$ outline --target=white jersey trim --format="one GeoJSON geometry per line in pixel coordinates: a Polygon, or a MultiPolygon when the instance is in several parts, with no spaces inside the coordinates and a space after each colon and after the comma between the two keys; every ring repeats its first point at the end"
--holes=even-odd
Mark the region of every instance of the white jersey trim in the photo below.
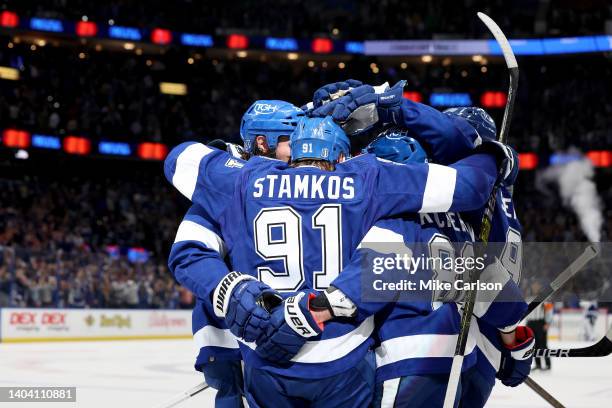
{"type": "Polygon", "coordinates": [[[396,400],[399,389],[401,378],[396,378],[388,380],[383,382],[383,391],[380,408],[394,408],[395,404],[395,400],[396,400]]]}
{"type": "MultiPolygon", "coordinates": [[[[420,358],[429,358],[442,357],[453,358],[458,335],[428,334],[419,334],[417,335],[403,336],[390,339],[383,341],[379,347],[375,351],[377,368],[404,360],[420,358]]],[[[480,335],[478,325],[475,318],[473,318],[470,327],[470,331],[467,342],[466,349],[466,355],[472,352],[476,345],[476,337],[480,335]]]]}
{"type": "Polygon", "coordinates": [[[199,171],[199,166],[202,158],[213,151],[213,150],[200,143],[195,143],[185,148],[177,157],[175,172],[172,178],[172,184],[186,197],[191,200],[196,187],[199,171]]]}
{"type": "Polygon", "coordinates": [[[501,353],[485,335],[479,332],[477,339],[477,345],[480,350],[484,355],[496,371],[498,371],[501,363],[501,353]]]}
{"type": "Polygon", "coordinates": [[[432,213],[443,212],[447,212],[452,205],[456,182],[457,172],[454,168],[433,164],[428,164],[429,169],[424,192],[422,206],[419,212],[432,213]]]}
{"type": "Polygon", "coordinates": [[[183,220],[179,226],[174,242],[175,243],[185,241],[195,241],[203,243],[206,247],[214,250],[220,254],[221,258],[225,257],[227,251],[226,244],[220,236],[209,229],[195,222],[188,220],[183,220]]]}
{"type": "Polygon", "coordinates": [[[197,348],[197,351],[204,347],[219,347],[235,349],[239,348],[238,342],[229,329],[222,329],[209,325],[207,325],[198,330],[193,336],[194,342],[197,348]]]}
{"type": "MultiPolygon", "coordinates": [[[[344,357],[359,346],[369,338],[374,329],[374,317],[370,316],[361,323],[360,325],[350,332],[338,337],[316,341],[308,341],[302,347],[296,356],[291,359],[292,362],[314,364],[330,362],[344,357]]],[[[255,349],[255,343],[251,343],[241,342],[252,349],[255,349]]]]}

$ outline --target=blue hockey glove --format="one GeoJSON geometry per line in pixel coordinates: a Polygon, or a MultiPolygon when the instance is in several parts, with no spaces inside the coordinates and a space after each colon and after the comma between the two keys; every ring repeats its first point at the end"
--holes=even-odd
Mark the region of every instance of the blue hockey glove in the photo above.
{"type": "Polygon", "coordinates": [[[257,280],[252,276],[239,273],[234,271],[225,276],[213,293],[213,306],[215,314],[220,318],[224,318],[227,326],[233,334],[247,342],[254,341],[263,334],[263,330],[271,316],[269,312],[257,302],[265,294],[276,296],[280,296],[267,285],[257,280]]]}
{"type": "Polygon", "coordinates": [[[502,353],[500,368],[496,376],[505,385],[511,387],[515,387],[519,385],[526,379],[530,372],[532,363],[535,343],[533,331],[528,327],[519,325],[516,329],[516,337],[515,344],[511,346],[506,346],[502,353]]]}
{"type": "Polygon", "coordinates": [[[314,110],[310,115],[317,117],[332,116],[333,120],[341,124],[347,135],[355,135],[368,130],[377,124],[393,123],[400,124],[401,106],[403,95],[403,88],[406,82],[402,80],[390,88],[386,85],[379,87],[373,87],[369,85],[362,85],[350,91],[344,96],[328,103],[314,110]]]}
{"type": "Polygon", "coordinates": [[[340,98],[353,89],[363,85],[364,84],[360,81],[352,79],[348,79],[348,80],[325,85],[315,91],[313,98],[313,104],[314,108],[318,108],[332,101],[340,98]]]}
{"type": "Polygon", "coordinates": [[[323,325],[318,323],[313,317],[309,307],[309,302],[316,296],[313,293],[301,292],[293,296],[285,299],[282,304],[274,310],[265,330],[265,334],[257,342],[256,353],[261,357],[269,361],[279,364],[288,363],[299,351],[306,342],[308,338],[319,335],[323,329],[323,325]]]}
{"type": "Polygon", "coordinates": [[[485,141],[475,150],[482,152],[489,153],[495,156],[499,170],[497,183],[509,185],[515,181],[518,173],[518,156],[514,149],[503,143],[495,141],[485,141]]]}

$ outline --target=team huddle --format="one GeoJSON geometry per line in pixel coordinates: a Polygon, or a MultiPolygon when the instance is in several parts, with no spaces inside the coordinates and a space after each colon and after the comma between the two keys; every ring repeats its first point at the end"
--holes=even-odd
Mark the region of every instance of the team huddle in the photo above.
{"type": "MultiPolygon", "coordinates": [[[[415,257],[436,255],[453,258],[472,252],[489,194],[498,186],[489,241],[501,243],[492,248],[481,276],[500,283],[499,296],[512,301],[481,300],[475,304],[455,407],[483,407],[498,377],[505,386],[517,386],[529,375],[534,342],[531,330],[519,324],[527,309],[518,286],[521,269],[521,228],[512,204],[512,188],[518,169],[514,150],[496,141],[496,127],[491,117],[479,107],[453,108],[443,111],[403,98],[403,81],[393,86],[374,87],[352,80],[326,85],[315,92],[312,102],[300,108],[284,101],[258,100],[245,112],[240,127],[243,147],[214,141],[207,145],[189,141],[174,148],[165,161],[165,177],[193,204],[179,226],[168,263],[176,279],[197,296],[193,317],[193,334],[199,350],[195,366],[217,392],[215,404],[220,407],[260,407],[442,407],[460,325],[462,301],[434,290],[424,298],[406,301],[399,292],[370,300],[364,277],[372,273],[370,260],[401,244],[415,257]]],[[[455,279],[455,272],[425,265],[406,279],[455,279]]]]}

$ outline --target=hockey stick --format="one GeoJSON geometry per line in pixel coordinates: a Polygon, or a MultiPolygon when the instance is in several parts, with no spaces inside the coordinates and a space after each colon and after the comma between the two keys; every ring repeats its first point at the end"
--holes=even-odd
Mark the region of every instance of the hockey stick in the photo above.
{"type": "Polygon", "coordinates": [[[535,392],[548,402],[550,403],[550,405],[556,408],[565,408],[563,404],[562,404],[544,389],[531,378],[527,377],[524,383],[531,388],[535,392]]]}
{"type": "MultiPolygon", "coordinates": [[[[508,40],[497,24],[490,17],[480,12],[476,14],[492,33],[501,49],[509,72],[510,79],[507,100],[498,141],[506,142],[509,125],[511,121],[516,98],[515,92],[518,85],[519,74],[517,61],[508,40]]],[[[466,294],[464,306],[461,317],[460,329],[457,341],[444,401],[444,408],[453,408],[460,379],[461,372],[476,296],[476,290],[469,290],[466,294]]],[[[496,202],[497,193],[499,186],[495,185],[489,197],[484,213],[478,238],[480,245],[476,245],[477,255],[484,256],[488,242],[491,227],[492,217],[496,202]]],[[[469,270],[469,277],[470,283],[476,282],[479,274],[473,270],[469,270]]]]}
{"type": "Polygon", "coordinates": [[[525,317],[526,317],[541,304],[546,301],[551,297],[564,285],[572,278],[591,260],[599,254],[599,245],[592,243],[585,249],[583,253],[570,264],[554,281],[550,283],[548,291],[539,295],[533,300],[529,304],[525,317]]]}
{"type": "Polygon", "coordinates": [[[612,326],[611,326],[605,336],[593,345],[581,348],[563,349],[536,349],[534,353],[534,357],[604,357],[612,354],[612,326]]]}
{"type": "Polygon", "coordinates": [[[171,408],[183,402],[192,397],[209,388],[210,386],[204,382],[188,390],[183,392],[180,394],[173,397],[169,400],[165,402],[158,406],[158,408],[171,408]]]}

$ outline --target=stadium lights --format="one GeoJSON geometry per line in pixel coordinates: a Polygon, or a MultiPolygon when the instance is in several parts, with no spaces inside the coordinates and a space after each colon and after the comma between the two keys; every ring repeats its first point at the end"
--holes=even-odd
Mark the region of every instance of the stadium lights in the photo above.
{"type": "Polygon", "coordinates": [[[316,38],[312,41],[311,46],[311,48],[314,53],[321,54],[327,54],[332,52],[333,50],[333,43],[330,39],[326,38],[316,38]]]}
{"type": "Polygon", "coordinates": [[[11,80],[19,80],[20,76],[19,72],[17,69],[8,67],[0,66],[0,79],[11,80]]]}
{"type": "Polygon", "coordinates": [[[15,148],[26,148],[30,146],[30,133],[24,130],[12,129],[6,129],[3,133],[2,141],[5,146],[15,148]]]}
{"type": "Polygon", "coordinates": [[[309,61],[308,62],[308,67],[313,68],[315,67],[315,62],[311,60],[309,61]]]}
{"type": "Polygon", "coordinates": [[[43,148],[41,149],[61,150],[61,142],[59,137],[47,135],[38,134],[34,134],[31,139],[31,143],[32,147],[43,148]]]}
{"type": "Polygon", "coordinates": [[[87,21],[85,15],[83,21],[77,22],[75,28],[76,34],[80,37],[93,37],[97,35],[98,31],[98,27],[96,23],[87,21]]]}
{"type": "Polygon", "coordinates": [[[246,58],[248,55],[249,54],[245,51],[243,50],[236,52],[236,56],[239,58],[246,58]]]}
{"type": "Polygon", "coordinates": [[[178,95],[187,95],[187,87],[185,83],[160,82],[159,86],[161,94],[178,95]]]}
{"type": "Polygon", "coordinates": [[[108,30],[108,35],[110,38],[119,39],[125,40],[138,41],[142,40],[142,35],[139,29],[131,27],[115,26],[111,26],[108,30]]]}
{"type": "Polygon", "coordinates": [[[249,42],[248,37],[244,35],[238,34],[232,34],[227,37],[227,41],[226,44],[228,48],[233,49],[241,49],[248,48],[249,42]]]}
{"type": "Polygon", "coordinates": [[[534,153],[519,153],[519,169],[523,169],[527,170],[536,168],[538,164],[538,156],[534,153]]]}
{"type": "Polygon", "coordinates": [[[130,156],[132,153],[131,147],[128,143],[116,142],[105,141],[101,141],[98,145],[98,150],[100,154],[109,155],[130,156]]]}
{"type": "Polygon", "coordinates": [[[299,58],[299,54],[297,53],[288,53],[287,55],[287,59],[290,60],[297,60],[299,58]]]}
{"type": "Polygon", "coordinates": [[[83,137],[73,136],[69,136],[64,139],[63,147],[65,152],[70,154],[81,155],[86,155],[90,153],[91,149],[91,144],[89,140],[83,137]]]}
{"type": "Polygon", "coordinates": [[[338,64],[338,68],[340,69],[344,69],[346,66],[347,65],[343,62],[339,62],[338,64]]]}
{"type": "Polygon", "coordinates": [[[167,156],[168,150],[167,146],[161,143],[143,142],[138,146],[137,153],[138,157],[142,159],[149,160],[163,160],[167,156]]]}
{"type": "Polygon", "coordinates": [[[29,158],[29,154],[26,150],[22,149],[19,149],[15,154],[15,158],[19,160],[26,160],[29,158]]]}
{"type": "Polygon", "coordinates": [[[162,45],[166,45],[171,43],[172,39],[172,33],[170,30],[158,28],[154,28],[151,34],[151,41],[156,44],[162,45]]]}
{"type": "Polygon", "coordinates": [[[586,156],[590,159],[594,166],[599,167],[612,167],[612,151],[600,150],[596,150],[598,151],[593,151],[587,152],[586,156]]]}
{"type": "Polygon", "coordinates": [[[18,26],[19,24],[19,18],[17,14],[13,12],[4,10],[0,14],[0,27],[14,28],[18,26]]]}
{"type": "Polygon", "coordinates": [[[411,100],[415,102],[419,102],[419,103],[423,101],[423,96],[420,92],[414,91],[404,91],[403,93],[403,97],[407,99],[411,100]]]}
{"type": "Polygon", "coordinates": [[[481,70],[482,73],[486,73],[488,70],[486,66],[482,66],[480,70],[481,70]]]}
{"type": "Polygon", "coordinates": [[[433,58],[432,55],[423,55],[421,58],[422,62],[427,63],[428,63],[432,62],[433,58]]]}
{"type": "Polygon", "coordinates": [[[51,32],[62,33],[65,31],[61,20],[54,19],[40,18],[30,18],[30,27],[32,30],[45,31],[51,32]]]}
{"type": "Polygon", "coordinates": [[[483,56],[481,55],[473,55],[472,57],[472,61],[475,62],[481,62],[483,58],[483,56]]]}
{"type": "MultiPolygon", "coordinates": [[[[505,107],[507,99],[507,93],[500,91],[486,91],[481,95],[480,102],[482,107],[489,108],[501,108],[505,107]]],[[[486,68],[485,66],[481,68],[486,68]]]]}
{"type": "Polygon", "coordinates": [[[195,61],[194,58],[190,57],[187,59],[187,63],[190,65],[194,64],[195,61]]]}
{"type": "Polygon", "coordinates": [[[133,50],[135,48],[135,44],[130,42],[125,42],[123,46],[125,50],[133,50]]]}
{"type": "Polygon", "coordinates": [[[401,70],[402,69],[406,69],[408,65],[407,64],[406,62],[402,62],[400,65],[401,70]]]}

